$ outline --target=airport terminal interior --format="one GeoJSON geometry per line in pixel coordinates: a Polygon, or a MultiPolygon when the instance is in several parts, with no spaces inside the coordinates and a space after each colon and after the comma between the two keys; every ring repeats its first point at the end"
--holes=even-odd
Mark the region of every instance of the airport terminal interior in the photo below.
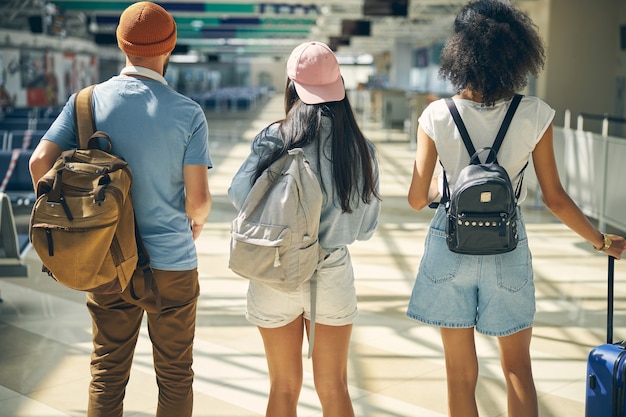
{"type": "MultiPolygon", "coordinates": [[[[349,387],[357,417],[442,417],[447,415],[445,368],[439,331],[405,317],[407,306],[433,210],[414,211],[406,202],[416,148],[417,117],[430,101],[455,93],[437,77],[439,53],[450,32],[453,18],[465,0],[291,0],[256,2],[241,0],[175,0],[160,3],[175,17],[179,36],[166,77],[170,86],[198,102],[205,109],[213,167],[208,174],[214,205],[197,245],[201,291],[194,348],[194,417],[249,417],[265,415],[269,381],[260,332],[244,318],[247,282],[228,268],[231,220],[238,214],[226,196],[230,181],[250,149],[251,141],[262,128],[284,116],[283,97],[286,59],[296,44],[315,39],[330,44],[338,57],[349,98],[362,131],[376,146],[380,167],[382,210],[379,226],[372,239],[349,246],[355,271],[359,313],[351,341],[348,368],[349,387]]],[[[77,417],[86,415],[91,345],[91,321],[85,305],[85,294],[60,285],[41,271],[41,263],[28,241],[29,218],[34,198],[28,166],[29,156],[70,95],[83,87],[115,76],[125,62],[113,35],[120,13],[133,1],[0,0],[0,329],[0,417],[77,417]]],[[[622,0],[513,0],[534,20],[547,46],[545,71],[529,81],[525,94],[538,96],[555,108],[554,135],[559,174],[567,192],[601,231],[626,234],[626,192],[622,175],[626,151],[626,3],[622,0]]],[[[525,177],[530,194],[522,205],[532,253],[537,306],[531,351],[541,417],[609,417],[585,415],[587,355],[594,346],[607,342],[607,259],[556,219],[545,207],[531,166],[525,177]]],[[[476,335],[480,372],[476,396],[481,417],[506,417],[506,389],[495,338],[476,335]]],[[[143,326],[124,403],[125,417],[155,416],[157,392],[149,336],[143,326]]],[[[614,340],[626,340],[626,265],[623,260],[615,263],[614,340]]],[[[323,416],[313,385],[311,360],[306,359],[306,341],[303,348],[304,383],[297,414],[302,417],[323,416]]]]}

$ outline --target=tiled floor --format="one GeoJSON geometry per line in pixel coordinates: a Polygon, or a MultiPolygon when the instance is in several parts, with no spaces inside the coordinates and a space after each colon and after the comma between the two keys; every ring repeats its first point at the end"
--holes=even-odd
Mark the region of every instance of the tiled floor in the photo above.
{"type": "MultiPolygon", "coordinates": [[[[361,315],[354,328],[349,367],[350,387],[357,417],[440,417],[446,414],[446,387],[440,340],[437,330],[406,319],[405,310],[423,246],[424,235],[432,212],[413,212],[408,206],[405,198],[411,172],[414,151],[402,133],[391,134],[374,129],[366,131],[377,143],[382,170],[383,213],[379,229],[372,240],[352,245],[361,315]]],[[[249,148],[249,141],[258,130],[281,116],[281,98],[276,98],[246,118],[230,114],[209,117],[213,140],[212,147],[215,168],[209,173],[215,208],[198,243],[202,291],[198,313],[198,327],[195,348],[195,417],[263,416],[268,384],[262,344],[256,328],[248,324],[243,317],[246,283],[227,268],[229,223],[235,214],[225,194],[231,177],[249,148]]],[[[85,415],[89,375],[90,323],[84,304],[84,294],[62,288],[40,272],[37,257],[31,252],[27,257],[31,275],[25,279],[0,279],[0,417],[52,417],[85,415]]],[[[605,342],[606,260],[530,200],[524,206],[534,260],[537,295],[537,310],[532,350],[541,417],[584,417],[586,355],[592,346],[605,342]]],[[[477,336],[481,375],[477,393],[481,417],[506,416],[505,390],[495,339],[477,336]]],[[[125,403],[126,416],[155,416],[156,393],[149,341],[145,330],[140,337],[125,403]]],[[[626,263],[616,263],[616,337],[626,337],[626,263]]],[[[310,361],[305,360],[305,377],[299,416],[322,416],[312,385],[310,361]]]]}

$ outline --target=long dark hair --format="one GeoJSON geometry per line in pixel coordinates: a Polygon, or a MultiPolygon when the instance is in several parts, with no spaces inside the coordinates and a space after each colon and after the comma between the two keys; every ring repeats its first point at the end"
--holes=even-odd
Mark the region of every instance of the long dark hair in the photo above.
{"type": "MultiPolygon", "coordinates": [[[[309,105],[301,101],[292,82],[288,78],[284,100],[286,117],[278,122],[278,131],[284,145],[268,158],[263,158],[255,173],[254,180],[258,178],[267,167],[290,149],[314,144],[317,148],[319,165],[322,157],[328,157],[332,164],[332,175],[336,192],[342,212],[352,213],[352,204],[355,196],[364,203],[369,204],[372,198],[380,198],[376,190],[376,182],[371,145],[366,139],[357,124],[347,96],[342,101],[309,105]],[[320,135],[324,116],[332,120],[331,137],[331,155],[325,156],[321,148],[320,135]],[[363,179],[361,184],[359,178],[363,179]]],[[[323,183],[321,185],[326,193],[326,188],[323,183]]]]}
{"type": "Polygon", "coordinates": [[[507,2],[500,0],[477,0],[465,5],[456,16],[454,23],[454,33],[446,44],[442,52],[439,74],[441,78],[449,80],[458,91],[467,89],[481,94],[483,103],[490,104],[515,92],[526,86],[527,78],[530,74],[537,75],[544,65],[545,55],[544,46],[534,24],[527,15],[507,2]]]}

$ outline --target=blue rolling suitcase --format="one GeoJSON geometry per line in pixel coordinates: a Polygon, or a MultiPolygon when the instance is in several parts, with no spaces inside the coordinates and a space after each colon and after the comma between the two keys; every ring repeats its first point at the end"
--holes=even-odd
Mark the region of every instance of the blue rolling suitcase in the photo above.
{"type": "Polygon", "coordinates": [[[608,303],[607,326],[607,343],[593,348],[588,356],[587,371],[586,404],[585,417],[626,417],[625,403],[626,387],[626,340],[613,344],[613,311],[614,289],[614,257],[608,256],[608,303]]]}

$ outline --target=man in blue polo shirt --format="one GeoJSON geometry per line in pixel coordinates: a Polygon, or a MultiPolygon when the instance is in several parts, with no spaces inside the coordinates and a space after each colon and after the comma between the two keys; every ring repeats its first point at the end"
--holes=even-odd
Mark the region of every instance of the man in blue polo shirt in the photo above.
{"type": "MultiPolygon", "coordinates": [[[[134,301],[127,292],[111,295],[87,293],[87,304],[93,323],[92,378],[89,391],[88,417],[122,417],[124,396],[143,313],[147,312],[150,337],[153,344],[154,363],[159,390],[157,417],[191,417],[193,398],[192,346],[195,330],[197,300],[199,293],[195,240],[199,235],[211,209],[207,170],[212,165],[209,151],[207,122],[201,106],[167,86],[164,76],[168,61],[176,42],[176,25],[171,15],[160,6],[150,2],[139,2],[131,5],[122,13],[117,31],[118,46],[126,55],[126,65],[118,76],[96,85],[93,97],[96,128],[110,134],[114,153],[124,158],[132,169],[133,177],[132,195],[138,226],[149,255],[161,297],[162,309],[158,319],[153,296],[142,302],[134,301]]],[[[31,173],[35,184],[51,167],[62,151],[76,147],[76,129],[74,123],[74,95],[33,152],[30,162],[31,173]]]]}

